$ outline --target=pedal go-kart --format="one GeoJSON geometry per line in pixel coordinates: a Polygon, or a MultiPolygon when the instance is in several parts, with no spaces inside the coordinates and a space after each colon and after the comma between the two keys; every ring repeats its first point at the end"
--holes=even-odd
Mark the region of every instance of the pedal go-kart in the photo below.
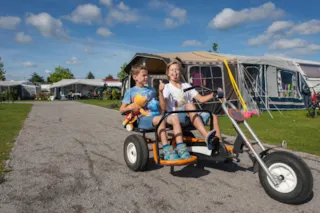
{"type": "MultiPolygon", "coordinates": [[[[221,95],[219,98],[222,104],[222,109],[229,118],[238,134],[234,142],[233,146],[217,142],[212,142],[213,150],[209,150],[204,140],[195,137],[190,130],[195,130],[192,124],[183,127],[183,139],[192,155],[190,159],[170,161],[164,160],[160,153],[159,140],[157,131],[161,122],[172,113],[201,112],[206,112],[210,113],[210,130],[213,130],[213,115],[207,110],[178,111],[172,112],[165,112],[157,127],[151,130],[140,129],[135,127],[133,131],[141,134],[133,134],[127,137],[124,143],[123,151],[126,164],[132,171],[143,171],[148,166],[149,152],[148,144],[152,144],[152,150],[154,162],[158,165],[171,167],[171,173],[174,169],[174,166],[179,166],[197,163],[197,159],[196,154],[200,154],[208,156],[217,162],[230,162],[243,151],[245,145],[251,152],[253,156],[248,155],[253,162],[254,173],[258,172],[260,182],[266,193],[272,198],[280,202],[290,204],[300,204],[305,202],[312,196],[313,190],[313,176],[307,164],[299,157],[290,152],[282,151],[278,151],[270,152],[273,148],[266,149],[257,136],[246,121],[242,112],[238,109],[229,101],[221,101],[221,95]],[[239,124],[243,124],[249,131],[259,146],[263,150],[259,152],[254,149],[253,145],[248,139],[240,128],[239,124]],[[155,140],[146,137],[147,133],[155,133],[155,140]]],[[[175,140],[172,134],[168,134],[168,140],[175,148],[175,140]]],[[[185,92],[197,87],[191,87],[184,90],[185,92]]],[[[166,130],[172,130],[168,126],[166,130]]],[[[126,112],[122,114],[125,115],[130,112],[126,112]]]]}

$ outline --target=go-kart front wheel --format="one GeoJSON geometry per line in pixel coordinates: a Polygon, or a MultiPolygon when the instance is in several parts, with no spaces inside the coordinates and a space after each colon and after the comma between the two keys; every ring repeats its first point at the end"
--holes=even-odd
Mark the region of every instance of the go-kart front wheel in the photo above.
{"type": "Polygon", "coordinates": [[[130,135],[125,140],[123,149],[124,157],[126,163],[129,168],[134,171],[140,171],[144,170],[147,165],[149,157],[149,152],[147,143],[145,139],[145,138],[140,135],[130,135]]]}
{"type": "Polygon", "coordinates": [[[268,154],[263,160],[271,174],[278,178],[281,181],[279,185],[275,186],[274,185],[261,166],[260,165],[259,172],[259,177],[261,184],[268,195],[272,198],[278,201],[289,204],[300,204],[306,202],[310,197],[312,193],[313,187],[313,177],[311,171],[308,166],[301,158],[297,156],[292,153],[282,151],[279,151],[268,154]]]}

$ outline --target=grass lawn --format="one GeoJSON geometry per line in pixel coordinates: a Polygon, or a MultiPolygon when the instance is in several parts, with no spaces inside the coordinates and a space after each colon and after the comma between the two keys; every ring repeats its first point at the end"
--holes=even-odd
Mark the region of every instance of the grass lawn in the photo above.
{"type": "MultiPolygon", "coordinates": [[[[287,148],[292,150],[310,153],[320,156],[320,116],[313,119],[307,116],[307,110],[301,110],[303,111],[297,110],[299,111],[282,111],[283,115],[282,115],[277,111],[272,112],[274,119],[271,118],[268,112],[264,112],[260,117],[254,115],[253,117],[247,120],[247,121],[261,141],[267,143],[267,144],[280,145],[284,139],[287,143],[287,148]]],[[[219,117],[219,121],[221,126],[221,130],[223,134],[235,136],[236,133],[230,121],[227,116],[219,117]]],[[[242,130],[245,130],[246,135],[252,140],[251,134],[247,131],[245,126],[242,124],[242,130]]]]}
{"type": "MultiPolygon", "coordinates": [[[[295,111],[282,111],[283,115],[276,111],[271,112],[274,118],[273,120],[267,112],[265,112],[259,117],[255,115],[247,121],[254,131],[260,140],[264,143],[280,146],[284,139],[287,143],[287,148],[292,150],[310,153],[320,156],[320,116],[313,119],[307,116],[307,110],[297,110],[295,111]]],[[[226,115],[219,118],[222,134],[234,136],[237,135],[230,121],[226,115]]],[[[80,100],[80,102],[105,107],[118,101],[89,100],[80,100]]],[[[253,139],[249,132],[245,128],[243,124],[242,127],[249,139],[253,139]]],[[[120,108],[114,108],[118,110],[120,108]]]]}
{"type": "MultiPolygon", "coordinates": [[[[101,100],[93,99],[90,99],[86,100],[78,100],[78,101],[86,104],[90,104],[102,107],[106,107],[112,104],[114,104],[118,102],[121,102],[121,100],[101,100]]],[[[120,107],[115,107],[117,108],[112,108],[118,110],[119,110],[120,107]]]]}
{"type": "Polygon", "coordinates": [[[9,154],[11,150],[14,145],[15,140],[19,133],[22,127],[24,122],[32,107],[32,105],[30,104],[0,104],[0,160],[0,176],[4,171],[5,173],[5,160],[7,160],[9,156],[9,154]]]}

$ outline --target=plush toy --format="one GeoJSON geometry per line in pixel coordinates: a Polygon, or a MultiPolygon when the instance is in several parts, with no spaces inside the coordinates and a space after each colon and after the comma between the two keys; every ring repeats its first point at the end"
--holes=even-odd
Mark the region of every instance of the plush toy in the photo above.
{"type": "Polygon", "coordinates": [[[151,113],[149,114],[153,116],[157,115],[160,115],[159,109],[160,103],[159,105],[159,101],[157,101],[157,100],[153,98],[150,102],[149,102],[147,107],[152,111],[148,112],[151,113]]]}
{"type": "MultiPolygon", "coordinates": [[[[143,108],[141,108],[139,112],[130,112],[130,113],[126,115],[126,119],[123,121],[123,125],[125,126],[128,131],[132,131],[133,129],[133,125],[134,123],[137,119],[140,114],[147,116],[150,116],[150,114],[146,112],[143,108]]],[[[144,107],[147,101],[147,99],[146,97],[139,94],[137,94],[134,98],[133,102],[139,106],[144,107]]]]}

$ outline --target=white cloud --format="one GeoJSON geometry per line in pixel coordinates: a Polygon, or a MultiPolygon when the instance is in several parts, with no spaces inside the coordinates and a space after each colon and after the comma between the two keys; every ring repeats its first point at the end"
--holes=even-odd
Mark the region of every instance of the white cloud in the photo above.
{"type": "Polygon", "coordinates": [[[185,47],[186,46],[202,46],[202,43],[200,41],[194,40],[187,40],[183,42],[181,46],[185,47]]]}
{"type": "Polygon", "coordinates": [[[308,42],[304,40],[297,38],[295,39],[282,39],[272,42],[269,47],[271,49],[287,49],[302,48],[306,46],[307,46],[308,42]]]}
{"type": "Polygon", "coordinates": [[[286,30],[290,29],[294,24],[293,22],[289,21],[275,21],[266,29],[264,33],[261,34],[254,38],[252,38],[248,40],[248,44],[252,46],[255,46],[267,43],[268,42],[272,39],[278,39],[282,37],[286,30]]]}
{"type": "Polygon", "coordinates": [[[73,56],[71,59],[66,61],[65,63],[68,64],[78,64],[81,62],[76,58],[78,57],[73,56]]]}
{"type": "Polygon", "coordinates": [[[308,35],[320,33],[320,20],[316,20],[314,19],[312,20],[298,24],[298,23],[290,30],[288,34],[292,34],[296,33],[304,35],[308,35]]]}
{"type": "Polygon", "coordinates": [[[211,28],[217,29],[221,29],[223,30],[239,26],[247,22],[256,22],[267,19],[275,19],[280,17],[284,15],[285,13],[282,9],[276,8],[276,6],[271,2],[267,2],[259,7],[253,8],[246,8],[242,10],[238,11],[234,11],[234,10],[230,8],[226,8],[224,9],[219,13],[209,22],[208,26],[211,28]]]}
{"type": "Polygon", "coordinates": [[[65,17],[70,20],[74,23],[78,24],[82,23],[90,25],[94,22],[92,21],[97,21],[97,22],[101,20],[101,9],[96,6],[97,5],[89,4],[83,4],[85,5],[80,5],[68,16],[65,17]]]}
{"type": "Polygon", "coordinates": [[[130,8],[122,2],[120,2],[117,7],[121,10],[129,10],[130,8]]]}
{"type": "Polygon", "coordinates": [[[23,34],[25,33],[23,32],[19,32],[16,34],[16,38],[15,39],[17,42],[25,44],[33,42],[32,41],[32,40],[31,36],[23,34]]]}
{"type": "Polygon", "coordinates": [[[36,67],[38,66],[34,63],[29,61],[27,61],[23,63],[23,66],[26,67],[36,67]]]}
{"type": "Polygon", "coordinates": [[[85,53],[89,55],[94,54],[94,52],[90,49],[86,47],[82,50],[85,52],[85,53]]]}
{"type": "Polygon", "coordinates": [[[11,30],[16,29],[17,25],[21,22],[21,18],[20,17],[12,16],[4,16],[0,17],[0,28],[4,29],[8,29],[11,30]]]}
{"type": "Polygon", "coordinates": [[[293,54],[300,55],[310,55],[320,51],[320,45],[314,44],[308,44],[307,46],[299,48],[294,49],[293,54]]]}
{"type": "Polygon", "coordinates": [[[135,9],[132,9],[126,5],[122,2],[120,2],[117,6],[117,8],[111,8],[110,7],[109,12],[106,18],[106,22],[111,25],[117,23],[132,23],[138,21],[140,17],[135,9]]]}
{"type": "Polygon", "coordinates": [[[52,73],[51,72],[51,71],[47,69],[46,68],[44,72],[48,74],[52,73]]]}
{"type": "Polygon", "coordinates": [[[96,33],[101,36],[106,37],[113,35],[112,34],[112,33],[109,29],[101,27],[97,29],[96,33]]]}
{"type": "Polygon", "coordinates": [[[36,15],[31,13],[32,14],[28,14],[28,16],[26,19],[26,23],[31,25],[38,29],[43,36],[46,37],[54,37],[58,39],[67,39],[68,37],[64,30],[63,25],[63,24],[60,20],[53,18],[50,14],[46,13],[43,12],[36,15]]]}
{"type": "Polygon", "coordinates": [[[283,31],[293,26],[294,23],[291,21],[276,21],[274,22],[267,28],[266,33],[271,34],[278,33],[283,31]]]}
{"type": "Polygon", "coordinates": [[[100,0],[100,3],[106,5],[107,7],[111,7],[112,5],[112,0],[100,0]]]}
{"type": "Polygon", "coordinates": [[[148,3],[148,4],[150,8],[164,8],[167,13],[169,17],[166,17],[164,20],[164,25],[168,28],[175,28],[185,23],[185,21],[187,14],[187,10],[177,7],[176,6],[165,1],[153,0],[148,3]]]}

